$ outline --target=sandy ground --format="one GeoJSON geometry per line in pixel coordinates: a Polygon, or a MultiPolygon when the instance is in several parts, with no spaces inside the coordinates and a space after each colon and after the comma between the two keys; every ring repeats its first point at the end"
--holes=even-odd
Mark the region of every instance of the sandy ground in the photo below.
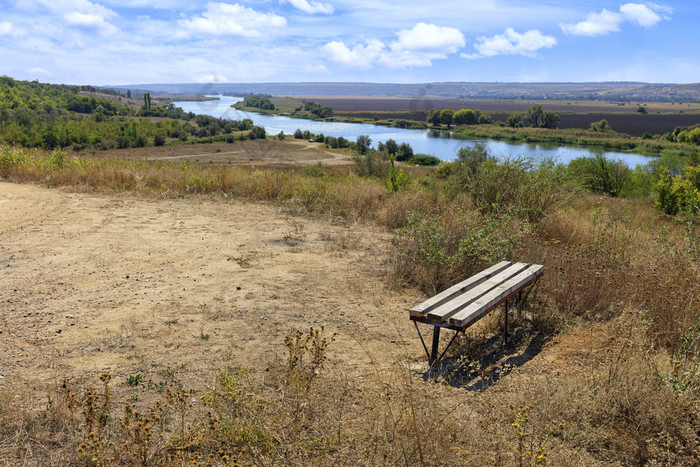
{"type": "Polygon", "coordinates": [[[190,144],[154,147],[134,148],[94,152],[95,156],[108,158],[113,157],[157,161],[188,161],[204,164],[212,164],[232,166],[250,166],[263,167],[270,166],[281,167],[313,165],[332,166],[345,166],[353,164],[350,155],[341,151],[325,149],[325,144],[287,138],[283,141],[269,139],[265,140],[239,141],[232,143],[190,144]]]}
{"type": "Polygon", "coordinates": [[[331,355],[349,371],[371,372],[366,351],[388,364],[408,352],[420,358],[422,350],[405,310],[424,299],[417,291],[391,290],[379,271],[390,237],[367,226],[345,226],[294,217],[273,206],[198,199],[153,200],[67,192],[28,185],[0,183],[0,356],[0,389],[20,394],[28,389],[46,387],[67,376],[80,381],[108,371],[119,381],[154,367],[171,369],[198,379],[210,369],[233,364],[259,366],[285,359],[284,337],[290,328],[323,327],[338,334],[331,355]]]}

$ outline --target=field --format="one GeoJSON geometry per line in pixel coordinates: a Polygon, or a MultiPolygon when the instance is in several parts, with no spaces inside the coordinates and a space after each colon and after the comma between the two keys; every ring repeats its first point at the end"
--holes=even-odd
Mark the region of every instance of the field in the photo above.
{"type": "Polygon", "coordinates": [[[559,113],[561,118],[559,128],[588,128],[592,122],[606,119],[614,130],[634,136],[641,136],[645,131],[654,134],[662,134],[670,131],[679,126],[688,126],[700,123],[700,104],[696,103],[685,104],[671,103],[646,103],[647,115],[636,112],[639,103],[594,102],[586,101],[532,101],[439,99],[424,97],[411,99],[399,98],[360,98],[313,96],[307,96],[303,98],[334,108],[334,116],[370,119],[404,119],[425,122],[427,113],[430,109],[449,109],[458,110],[464,108],[476,109],[490,114],[494,120],[504,121],[511,112],[524,112],[531,104],[540,103],[545,109],[559,113]]]}
{"type": "Polygon", "coordinates": [[[117,157],[123,159],[169,162],[188,162],[200,164],[210,164],[237,167],[259,167],[292,169],[310,165],[321,164],[325,166],[347,166],[352,162],[349,154],[336,151],[326,150],[323,144],[287,138],[283,141],[272,139],[260,141],[239,141],[233,144],[226,143],[194,144],[138,148],[131,148],[123,150],[111,150],[95,152],[95,156],[106,159],[117,157]]]}
{"type": "Polygon", "coordinates": [[[696,465],[700,458],[697,366],[700,246],[696,231],[657,214],[647,200],[612,199],[577,191],[553,204],[537,195],[561,196],[561,188],[534,178],[541,190],[529,190],[513,202],[540,199],[543,216],[530,220],[481,216],[470,197],[443,195],[432,176],[414,180],[409,189],[392,192],[381,182],[332,170],[348,156],[299,141],[267,141],[136,149],[82,156],[2,148],[0,192],[0,305],[0,465],[113,465],[118,464],[223,465],[696,465]],[[412,211],[443,219],[448,243],[462,227],[490,255],[505,234],[507,256],[545,265],[545,274],[519,320],[513,319],[509,344],[502,342],[502,311],[497,311],[460,337],[443,367],[430,370],[407,310],[427,297],[431,278],[406,253],[419,252],[424,236],[411,234],[412,211]]]}

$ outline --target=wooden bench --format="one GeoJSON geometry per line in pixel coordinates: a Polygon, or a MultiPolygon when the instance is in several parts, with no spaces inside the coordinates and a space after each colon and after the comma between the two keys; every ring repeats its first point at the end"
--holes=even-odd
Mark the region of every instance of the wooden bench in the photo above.
{"type": "Polygon", "coordinates": [[[504,337],[507,344],[508,332],[508,301],[515,297],[517,308],[521,305],[534,284],[544,272],[544,266],[517,262],[503,261],[449,288],[420,304],[410,309],[410,318],[414,323],[431,365],[439,361],[450,346],[459,332],[463,332],[470,326],[505,302],[504,337]],[[429,353],[417,323],[431,324],[434,328],[431,353],[429,353]],[[438,358],[440,328],[448,328],[456,331],[448,345],[438,358]],[[524,297],[523,292],[530,287],[524,297]]]}

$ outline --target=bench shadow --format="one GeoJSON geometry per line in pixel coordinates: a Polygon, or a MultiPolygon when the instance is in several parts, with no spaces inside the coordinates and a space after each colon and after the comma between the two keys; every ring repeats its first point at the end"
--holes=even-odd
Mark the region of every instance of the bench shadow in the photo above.
{"type": "Polygon", "coordinates": [[[423,373],[422,379],[426,381],[441,381],[454,387],[461,388],[474,392],[482,391],[490,388],[514,369],[520,367],[531,360],[541,352],[546,342],[551,338],[552,334],[539,331],[533,335],[519,328],[514,334],[509,337],[508,345],[503,345],[503,335],[497,335],[482,343],[476,350],[483,356],[475,360],[468,357],[458,358],[444,358],[438,364],[431,367],[423,373]],[[521,345],[531,336],[526,346],[521,345]]]}

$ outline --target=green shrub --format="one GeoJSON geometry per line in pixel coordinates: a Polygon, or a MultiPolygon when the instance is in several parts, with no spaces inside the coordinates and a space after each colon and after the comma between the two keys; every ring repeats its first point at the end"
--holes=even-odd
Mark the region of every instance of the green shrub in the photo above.
{"type": "Polygon", "coordinates": [[[310,177],[322,178],[327,176],[326,172],[321,166],[317,165],[311,165],[303,167],[303,174],[310,177]]]}
{"type": "Polygon", "coordinates": [[[553,160],[543,160],[538,163],[531,160],[514,159],[500,163],[493,159],[489,159],[482,164],[472,182],[469,192],[477,208],[482,212],[489,215],[506,215],[513,216],[533,222],[537,222],[569,199],[575,192],[575,187],[563,166],[554,164],[553,160]]]}
{"type": "Polygon", "coordinates": [[[620,195],[629,185],[631,175],[631,171],[622,160],[613,161],[601,155],[596,155],[592,157],[582,157],[575,159],[569,163],[568,170],[572,176],[579,180],[581,183],[592,191],[609,195],[615,197],[620,195]]]}
{"type": "Polygon", "coordinates": [[[672,178],[667,169],[663,167],[660,178],[654,188],[658,195],[657,202],[657,207],[669,215],[675,215],[683,212],[690,213],[700,213],[700,167],[694,167],[690,166],[685,168],[685,177],[678,175],[672,178]]]}
{"type": "Polygon", "coordinates": [[[401,169],[396,169],[393,155],[390,161],[390,167],[387,176],[385,180],[385,185],[390,191],[394,192],[408,188],[412,184],[413,180],[409,173],[401,169]]]}
{"type": "Polygon", "coordinates": [[[528,222],[506,217],[487,216],[471,219],[462,214],[455,213],[436,215],[428,215],[415,212],[409,216],[409,224],[397,232],[392,241],[395,251],[393,258],[394,271],[396,275],[420,287],[429,294],[433,295],[451,284],[470,276],[487,266],[502,260],[510,259],[529,228],[528,222]]]}
{"type": "Polygon", "coordinates": [[[388,172],[388,162],[382,158],[381,154],[376,151],[370,149],[364,154],[356,154],[353,158],[354,166],[353,170],[358,176],[365,177],[369,177],[384,178],[388,172]]]}

